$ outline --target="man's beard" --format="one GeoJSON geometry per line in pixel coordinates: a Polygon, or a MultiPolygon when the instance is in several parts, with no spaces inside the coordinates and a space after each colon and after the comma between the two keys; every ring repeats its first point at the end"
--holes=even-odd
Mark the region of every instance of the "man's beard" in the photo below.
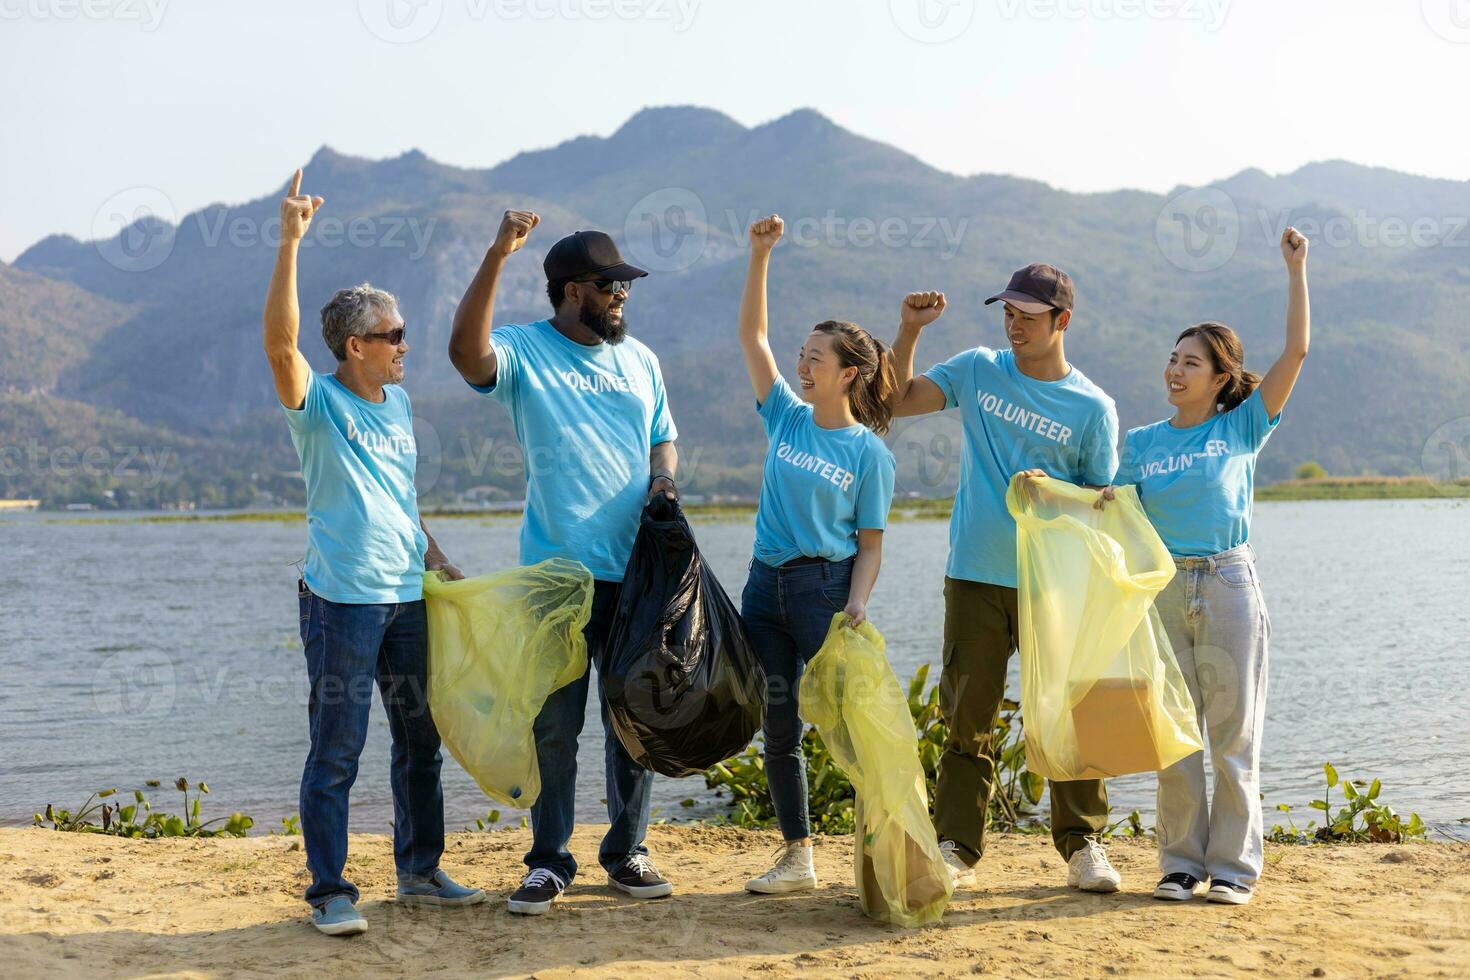
{"type": "Polygon", "coordinates": [[[580,310],[580,322],[610,345],[620,344],[626,335],[626,324],[621,315],[614,315],[611,305],[606,311],[599,314],[584,304],[580,310]]]}

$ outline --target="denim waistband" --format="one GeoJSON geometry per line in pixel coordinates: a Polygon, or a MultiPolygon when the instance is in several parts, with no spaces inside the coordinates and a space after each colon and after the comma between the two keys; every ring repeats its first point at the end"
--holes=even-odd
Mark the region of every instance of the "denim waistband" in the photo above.
{"type": "Polygon", "coordinates": [[[842,574],[850,574],[856,555],[837,562],[825,561],[808,562],[794,565],[772,566],[752,557],[750,567],[752,573],[758,572],[768,576],[789,580],[795,578],[811,577],[829,579],[842,574]]]}
{"type": "Polygon", "coordinates": [[[1212,556],[1183,557],[1173,556],[1176,568],[1182,570],[1191,570],[1205,568],[1212,575],[1220,565],[1253,563],[1256,557],[1252,546],[1247,542],[1236,547],[1212,556]]]}

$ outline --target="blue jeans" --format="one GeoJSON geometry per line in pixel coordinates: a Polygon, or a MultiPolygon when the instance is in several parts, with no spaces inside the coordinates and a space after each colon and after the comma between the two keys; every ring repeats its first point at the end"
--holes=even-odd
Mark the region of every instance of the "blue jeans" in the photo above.
{"type": "Polygon", "coordinates": [[[394,856],[399,877],[424,878],[436,871],[444,846],[440,738],[430,714],[427,697],[427,623],[423,601],[388,604],[340,604],[315,595],[302,582],[299,586],[300,629],[310,684],[308,710],[311,743],[302,778],[299,805],[308,868],[313,880],[305,895],[308,902],[319,907],[340,894],[357,901],[359,890],[342,876],[347,853],[348,803],[368,729],[374,684],[380,691],[392,735],[391,782],[394,804],[394,856]]]}
{"type": "Polygon", "coordinates": [[[766,775],[780,829],[786,842],[810,836],[807,771],[801,743],[804,732],[798,705],[800,679],[805,667],[823,645],[833,616],[847,606],[854,557],[841,562],[822,562],[774,568],[753,558],[742,598],[742,619],[764,667],[767,681],[767,709],[763,732],[766,775]]]}
{"type": "MultiPolygon", "coordinates": [[[[567,848],[575,823],[578,741],[585,719],[591,668],[578,679],[553,693],[545,702],[533,726],[542,791],[530,810],[534,842],[523,860],[530,869],[551,869],[569,884],[576,875],[577,863],[567,848]]],[[[605,766],[606,795],[610,827],[599,849],[599,863],[610,873],[633,854],[648,854],[644,841],[650,813],[653,773],[634,762],[612,731],[602,682],[599,674],[598,693],[605,738],[605,766]]],[[[591,618],[584,629],[590,665],[600,663],[617,603],[619,583],[595,581],[591,618]]]]}

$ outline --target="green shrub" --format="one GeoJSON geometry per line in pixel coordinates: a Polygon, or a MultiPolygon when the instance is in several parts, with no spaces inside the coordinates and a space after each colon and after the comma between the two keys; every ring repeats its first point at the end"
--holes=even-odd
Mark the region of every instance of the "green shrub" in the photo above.
{"type": "MultiPolygon", "coordinates": [[[[116,787],[94,792],[76,812],[47,805],[44,812],[34,815],[34,825],[44,827],[48,822],[55,831],[105,834],[136,838],[189,837],[244,837],[254,823],[251,817],[238,813],[201,823],[201,799],[209,790],[207,783],[199,782],[191,798],[189,781],[181,776],[174,785],[183,795],[184,812],[182,816],[154,811],[151,803],[140,788],[133,791],[133,803],[126,805],[104,802],[118,793],[116,787]],[[222,821],[225,826],[217,828],[210,827],[222,821]]],[[[159,787],[159,780],[148,780],[145,786],[159,787]]]]}
{"type": "Polygon", "coordinates": [[[1341,780],[1331,762],[1323,766],[1327,787],[1323,799],[1310,801],[1309,807],[1322,813],[1325,821],[1320,828],[1313,819],[1303,828],[1299,828],[1290,816],[1291,805],[1279,804],[1276,810],[1288,814],[1286,827],[1280,824],[1274,825],[1266,839],[1280,843],[1303,844],[1317,842],[1373,842],[1400,843],[1407,839],[1426,837],[1426,829],[1420,815],[1411,812],[1406,822],[1392,807],[1378,802],[1382,787],[1379,779],[1372,780],[1371,784],[1361,780],[1341,780]],[[1346,804],[1333,815],[1330,798],[1332,788],[1342,787],[1346,804]]]}
{"type": "Polygon", "coordinates": [[[1326,477],[1328,474],[1326,470],[1322,465],[1315,461],[1311,461],[1300,464],[1296,469],[1295,474],[1296,478],[1304,480],[1311,479],[1318,479],[1326,477]]]}
{"type": "MultiPolygon", "coordinates": [[[[1025,769],[1025,744],[1018,701],[1004,700],[992,737],[992,744],[997,747],[996,782],[988,810],[991,828],[1006,831],[1046,829],[1035,812],[1045,784],[1042,777],[1025,769]]],[[[738,756],[705,771],[706,785],[720,795],[728,795],[731,812],[718,820],[745,828],[766,828],[775,825],[775,815],[759,745],[754,744],[738,756]]],[[[813,834],[847,834],[854,830],[854,791],[844,772],[835,764],[815,728],[808,728],[801,743],[808,768],[810,821],[813,834]]],[[[921,666],[907,688],[908,705],[917,731],[919,756],[925,773],[926,789],[932,810],[938,765],[949,732],[940,715],[938,685],[926,689],[929,665],[921,666]]]]}

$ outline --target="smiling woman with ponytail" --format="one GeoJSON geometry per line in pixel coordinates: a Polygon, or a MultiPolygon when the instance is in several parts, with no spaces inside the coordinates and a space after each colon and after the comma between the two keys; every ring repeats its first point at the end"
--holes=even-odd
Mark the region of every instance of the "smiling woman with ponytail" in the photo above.
{"type": "MultiPolygon", "coordinates": [[[[806,768],[797,700],[803,667],[821,648],[835,615],[844,614],[851,625],[862,624],[881,561],[882,537],[893,494],[895,460],[879,436],[890,427],[895,378],[892,353],[859,325],[832,319],[814,325],[796,359],[797,391],[781,377],[767,340],[766,280],[771,252],[783,233],[782,219],[774,214],[750,226],[751,257],[739,314],[739,336],[759,415],[769,440],[755,530],[754,554],[742,599],[742,616],[767,676],[767,711],[764,733],[765,769],[785,847],[773,868],[745,885],[750,892],[771,894],[816,888],[809,829],[806,768]]],[[[940,294],[928,294],[931,320],[944,305],[940,294]]]]}
{"type": "Polygon", "coordinates": [[[1120,478],[1136,484],[1144,509],[1175,559],[1176,574],[1154,603],[1195,703],[1201,730],[1207,732],[1214,779],[1213,796],[1207,793],[1203,752],[1195,754],[1159,774],[1158,835],[1162,878],[1153,894],[1159,900],[1191,900],[1208,880],[1209,901],[1242,905],[1251,899],[1263,867],[1263,818],[1259,795],[1259,760],[1265,708],[1269,622],[1249,538],[1256,457],[1276,427],[1304,363],[1309,346],[1310,318],[1306,273],[1307,239],[1289,227],[1279,243],[1289,276],[1284,350],[1263,379],[1245,369],[1242,345],[1234,330],[1218,322],[1202,322],[1180,332],[1163,374],[1173,417],[1127,432],[1120,478]]]}

